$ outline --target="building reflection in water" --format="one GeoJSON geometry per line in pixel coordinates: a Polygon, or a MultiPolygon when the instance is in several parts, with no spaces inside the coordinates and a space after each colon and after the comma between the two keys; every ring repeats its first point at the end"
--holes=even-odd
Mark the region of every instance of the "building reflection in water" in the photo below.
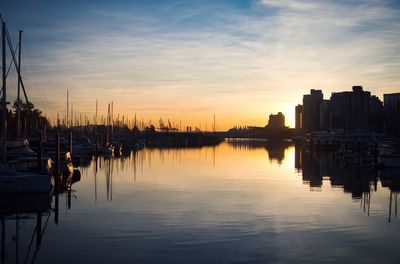
{"type": "MultiPolygon", "coordinates": [[[[360,201],[360,206],[365,213],[369,216],[372,199],[371,193],[376,192],[380,181],[381,186],[390,190],[389,219],[394,215],[397,216],[397,194],[399,191],[400,177],[389,171],[378,171],[366,166],[361,166],[346,164],[336,157],[327,153],[316,155],[312,155],[300,147],[296,146],[294,159],[296,171],[302,175],[303,183],[309,185],[312,190],[320,190],[325,180],[329,181],[332,188],[341,188],[346,193],[350,193],[353,199],[360,201]]],[[[82,163],[90,167],[92,161],[94,164],[93,168],[94,182],[94,199],[97,204],[98,186],[99,181],[105,180],[105,193],[107,201],[112,201],[113,195],[113,175],[115,170],[117,174],[122,172],[126,172],[132,175],[132,181],[135,182],[138,176],[138,170],[142,175],[145,167],[151,168],[153,160],[161,161],[161,163],[166,162],[166,156],[174,162],[181,163],[182,152],[187,151],[187,148],[148,148],[121,153],[118,157],[92,157],[82,163]],[[104,179],[99,178],[99,171],[104,179]]],[[[281,164],[285,158],[285,150],[294,144],[290,141],[281,140],[273,141],[254,139],[228,139],[227,144],[234,149],[239,150],[266,149],[269,161],[281,164]]],[[[216,151],[218,151],[218,147],[208,147],[205,152],[203,148],[190,148],[191,151],[198,151],[199,155],[205,155],[204,159],[210,159],[214,167],[216,162],[216,151]]],[[[88,168],[83,167],[83,173],[88,168]]]]}
{"type": "MultiPolygon", "coordinates": [[[[376,192],[380,182],[383,188],[390,188],[391,193],[389,213],[389,218],[394,215],[397,216],[397,194],[399,191],[399,180],[394,179],[390,179],[391,175],[384,174],[367,166],[361,166],[346,164],[336,157],[327,153],[316,155],[312,155],[300,147],[296,146],[294,159],[296,171],[302,175],[303,183],[309,185],[311,190],[319,190],[325,181],[329,181],[332,188],[340,188],[346,193],[350,193],[352,198],[360,202],[360,206],[365,213],[369,216],[372,199],[371,193],[376,192]]],[[[123,153],[117,157],[90,157],[90,160],[83,162],[93,169],[94,181],[94,199],[97,204],[98,196],[98,185],[105,189],[105,196],[106,200],[111,202],[113,198],[113,184],[114,170],[117,175],[123,172],[128,175],[132,175],[132,182],[136,182],[138,175],[138,171],[141,175],[146,168],[151,168],[153,160],[163,163],[167,161],[180,164],[182,161],[182,153],[189,150],[186,148],[147,148],[123,153]],[[92,161],[95,166],[90,166],[92,161]],[[105,185],[100,183],[105,182],[105,185]]],[[[251,139],[228,139],[227,144],[234,149],[239,150],[266,149],[269,161],[281,164],[285,158],[285,150],[294,144],[290,141],[274,141],[251,139]]],[[[209,147],[207,148],[190,148],[191,153],[196,153],[196,151],[215,166],[218,147],[209,147]]],[[[80,169],[85,173],[87,168],[80,169]]]]}
{"type": "MultiPolygon", "coordinates": [[[[87,197],[93,198],[96,204],[99,197],[118,209],[118,195],[121,190],[115,189],[113,201],[113,187],[124,184],[128,181],[136,187],[140,187],[140,177],[146,168],[169,165],[174,169],[177,164],[185,165],[186,156],[191,155],[192,159],[197,159],[197,155],[208,162],[200,165],[207,164],[211,169],[218,162],[216,153],[226,153],[218,147],[209,147],[205,148],[194,148],[185,153],[189,149],[146,149],[124,153],[117,157],[90,157],[82,159],[80,171],[75,170],[65,176],[56,186],[52,194],[3,197],[0,201],[1,238],[1,263],[40,262],[40,257],[44,254],[46,242],[46,228],[53,218],[50,213],[54,213],[54,223],[61,228],[64,219],[59,219],[59,211],[65,208],[68,212],[77,205],[73,198],[79,195],[73,188],[80,190],[83,200],[87,197]],[[81,171],[83,185],[77,184],[81,179],[81,171]]],[[[400,178],[399,171],[389,170],[376,171],[368,167],[353,166],[342,162],[334,156],[326,154],[312,156],[301,148],[296,147],[294,160],[296,169],[301,175],[303,182],[313,190],[317,190],[328,182],[332,188],[336,188],[350,194],[354,201],[359,202],[363,211],[369,215],[371,203],[386,196],[374,196],[378,189],[384,188],[387,195],[387,205],[385,200],[385,209],[384,213],[389,223],[397,216],[398,206],[397,195],[400,190],[400,178]]],[[[285,150],[291,146],[291,142],[286,141],[234,140],[228,140],[223,147],[227,150],[238,149],[250,150],[259,149],[257,155],[261,154],[262,167],[269,161],[273,167],[282,167],[275,164],[291,162],[291,157],[285,157],[285,150]],[[268,159],[264,154],[263,148],[267,151],[268,159]]],[[[288,169],[285,165],[284,169],[292,170],[292,165],[288,169]]],[[[51,228],[47,228],[47,233],[51,233],[51,228]]],[[[242,158],[241,152],[237,157],[242,158]]],[[[249,159],[254,157],[249,155],[249,159]]]]}
{"type": "Polygon", "coordinates": [[[276,161],[279,164],[281,164],[285,157],[285,150],[294,144],[288,140],[277,140],[255,139],[238,139],[234,138],[232,139],[228,139],[228,144],[232,147],[236,149],[247,149],[245,150],[263,148],[267,151],[270,162],[276,161]]]}
{"type": "Polygon", "coordinates": [[[379,180],[382,187],[389,188],[390,191],[388,215],[389,213],[388,223],[393,215],[397,217],[397,194],[400,190],[400,174],[400,170],[379,170],[367,165],[350,164],[343,161],[338,157],[333,154],[327,153],[320,153],[317,155],[312,155],[302,147],[295,146],[295,169],[302,174],[303,183],[309,185],[313,191],[323,186],[323,179],[329,179],[332,188],[342,188],[345,193],[351,193],[352,198],[360,200],[361,207],[365,213],[369,215],[371,202],[371,193],[377,191],[378,187],[379,180]]]}
{"type": "Polygon", "coordinates": [[[399,174],[400,172],[388,170],[383,173],[387,174],[386,173],[389,175],[386,175],[380,179],[382,186],[382,187],[386,187],[389,188],[390,192],[388,211],[389,211],[388,216],[388,221],[390,224],[392,216],[397,217],[398,207],[398,201],[397,196],[400,191],[400,180],[399,174]],[[394,177],[389,177],[392,176],[394,177]]]}

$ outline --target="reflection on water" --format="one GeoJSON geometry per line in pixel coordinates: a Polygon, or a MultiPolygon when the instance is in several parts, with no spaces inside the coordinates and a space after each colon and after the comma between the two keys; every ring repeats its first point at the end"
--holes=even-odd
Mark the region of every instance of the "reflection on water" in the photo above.
{"type": "Polygon", "coordinates": [[[185,262],[194,263],[269,262],[300,262],[304,263],[339,262],[360,262],[383,263],[396,261],[400,256],[397,246],[400,241],[397,198],[400,187],[400,177],[396,176],[396,171],[377,172],[369,168],[349,166],[329,155],[311,156],[306,152],[286,141],[229,140],[219,146],[187,149],[145,149],[140,151],[125,153],[115,158],[91,157],[82,161],[80,172],[67,176],[54,196],[1,198],[0,209],[2,228],[2,263],[50,262],[65,263],[128,263],[137,262],[168,263],[185,262]]]}
{"type": "Polygon", "coordinates": [[[333,154],[329,153],[322,153],[316,156],[312,155],[300,147],[296,147],[295,152],[295,168],[302,173],[303,183],[309,185],[313,191],[322,187],[324,178],[329,180],[332,188],[341,188],[346,193],[351,193],[352,199],[361,199],[361,206],[368,216],[370,213],[371,199],[372,193],[378,191],[378,181],[380,181],[382,187],[388,188],[390,192],[390,197],[388,200],[388,223],[392,218],[392,212],[397,218],[397,194],[400,190],[400,178],[395,170],[378,170],[370,166],[358,166],[354,164],[348,164],[333,154]],[[381,177],[377,177],[379,173],[381,177]],[[391,208],[394,207],[394,212],[391,208]]]}
{"type": "Polygon", "coordinates": [[[13,259],[12,263],[27,262],[35,262],[37,254],[41,246],[42,238],[50,217],[50,206],[51,202],[49,194],[36,194],[34,195],[12,195],[2,196],[0,200],[1,235],[1,263],[6,263],[6,261],[13,259]],[[24,224],[27,222],[33,224],[28,227],[24,224]],[[31,237],[28,241],[27,237],[28,233],[31,237]]]}
{"type": "Polygon", "coordinates": [[[57,225],[59,220],[59,196],[66,193],[66,208],[71,209],[71,198],[73,195],[72,185],[80,180],[81,176],[80,171],[76,169],[64,173],[60,180],[55,182],[54,188],[50,194],[45,193],[41,194],[24,194],[0,196],[1,239],[1,263],[35,263],[41,248],[44,235],[51,218],[52,212],[54,217],[54,224],[57,225]]]}
{"type": "Polygon", "coordinates": [[[321,154],[318,156],[312,156],[308,153],[300,148],[296,148],[295,152],[296,158],[295,157],[296,162],[295,166],[302,174],[304,183],[308,184],[312,187],[321,187],[323,183],[323,178],[328,177],[332,187],[339,187],[343,188],[345,192],[351,193],[353,198],[361,198],[364,193],[369,193],[372,185],[376,191],[377,179],[377,170],[374,170],[369,167],[358,166],[350,164],[350,165],[343,162],[333,155],[327,154],[321,154]]]}
{"type": "Polygon", "coordinates": [[[229,145],[236,149],[252,149],[263,148],[267,151],[269,160],[272,161],[277,161],[280,165],[285,157],[284,151],[289,147],[293,145],[291,141],[287,140],[276,140],[256,139],[252,139],[234,138],[232,139],[228,139],[227,141],[229,145]]]}

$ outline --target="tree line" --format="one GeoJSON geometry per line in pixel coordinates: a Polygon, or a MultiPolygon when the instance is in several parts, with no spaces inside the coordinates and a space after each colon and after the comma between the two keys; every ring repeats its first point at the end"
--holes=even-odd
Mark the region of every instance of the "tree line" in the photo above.
{"type": "MultiPolygon", "coordinates": [[[[23,102],[20,98],[18,104],[18,99],[16,99],[13,104],[11,108],[7,110],[7,132],[8,138],[13,138],[17,137],[17,115],[18,107],[20,107],[20,136],[25,138],[38,136],[39,132],[49,129],[50,125],[49,121],[43,114],[39,109],[35,108],[34,104],[30,102],[23,102]]],[[[3,116],[1,113],[0,118],[0,122],[3,123],[3,116]]],[[[3,104],[0,104],[0,109],[2,113],[3,110],[3,104]]],[[[0,126],[0,131],[2,128],[0,126]]]]}

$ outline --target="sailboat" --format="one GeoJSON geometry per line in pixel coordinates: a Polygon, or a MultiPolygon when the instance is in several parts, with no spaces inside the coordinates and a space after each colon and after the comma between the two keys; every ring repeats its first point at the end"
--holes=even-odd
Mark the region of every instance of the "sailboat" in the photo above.
{"type": "Polygon", "coordinates": [[[49,193],[51,188],[51,175],[47,174],[31,173],[21,173],[9,168],[7,165],[0,165],[0,194],[6,194],[29,193],[49,193]]]}
{"type": "Polygon", "coordinates": [[[21,81],[19,64],[16,63],[14,50],[11,46],[11,41],[6,27],[6,23],[2,19],[2,78],[3,82],[2,93],[2,101],[1,99],[2,109],[2,152],[3,164],[0,165],[0,194],[34,193],[49,193],[51,188],[51,175],[47,174],[42,174],[34,172],[19,172],[10,168],[9,167],[7,161],[7,112],[6,81],[7,75],[6,71],[7,67],[6,62],[6,38],[14,61],[15,66],[16,66],[19,79],[21,81]]]}

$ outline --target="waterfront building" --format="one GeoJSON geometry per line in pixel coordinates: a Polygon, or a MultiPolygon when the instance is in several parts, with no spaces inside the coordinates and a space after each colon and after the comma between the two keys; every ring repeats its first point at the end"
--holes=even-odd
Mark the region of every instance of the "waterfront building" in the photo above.
{"type": "Polygon", "coordinates": [[[330,99],[331,111],[331,129],[342,129],[350,131],[375,131],[377,132],[381,131],[382,109],[382,104],[378,97],[372,96],[370,92],[364,91],[362,86],[353,86],[352,91],[341,92],[332,94],[330,99]]]}
{"type": "Polygon", "coordinates": [[[267,127],[270,128],[285,128],[285,117],[280,111],[278,114],[274,115],[275,114],[270,114],[269,117],[269,119],[267,127]]]}
{"type": "Polygon", "coordinates": [[[379,132],[383,132],[384,115],[383,104],[381,100],[376,96],[371,96],[370,101],[370,110],[369,127],[370,131],[379,132]]]}
{"type": "Polygon", "coordinates": [[[311,89],[310,94],[305,95],[303,96],[302,119],[302,127],[305,132],[318,131],[320,130],[320,110],[321,104],[323,100],[323,95],[321,90],[319,90],[311,89]]]}
{"type": "Polygon", "coordinates": [[[400,136],[400,124],[398,120],[398,119],[400,115],[400,93],[393,93],[391,94],[384,94],[384,122],[385,132],[395,135],[400,136]]]}
{"type": "MultiPolygon", "coordinates": [[[[319,131],[323,130],[327,131],[341,129],[349,131],[365,131],[382,132],[383,124],[383,104],[377,96],[371,96],[371,92],[364,91],[362,86],[353,86],[351,91],[336,92],[332,94],[329,100],[323,100],[323,93],[319,90],[311,90],[310,94],[304,95],[303,100],[303,105],[299,105],[295,107],[296,129],[301,129],[305,132],[319,131]]],[[[393,116],[399,115],[400,98],[400,94],[387,95],[388,102],[386,107],[387,119],[387,127],[391,130],[400,131],[400,127],[396,128],[393,116]]]]}
{"type": "Polygon", "coordinates": [[[321,102],[320,111],[320,130],[330,130],[331,128],[331,108],[330,104],[331,104],[329,100],[324,100],[321,102]]]}
{"type": "Polygon", "coordinates": [[[303,108],[301,104],[298,104],[295,108],[295,129],[297,130],[301,130],[302,128],[302,120],[303,116],[301,115],[303,115],[302,110],[303,108]]]}

